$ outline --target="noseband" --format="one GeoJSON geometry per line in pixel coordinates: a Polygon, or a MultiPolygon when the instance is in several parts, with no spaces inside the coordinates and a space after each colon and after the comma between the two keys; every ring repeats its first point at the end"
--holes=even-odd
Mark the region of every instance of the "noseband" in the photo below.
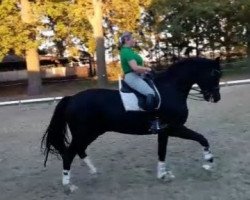
{"type": "Polygon", "coordinates": [[[221,87],[217,86],[215,87],[211,90],[210,91],[208,90],[203,90],[196,88],[191,88],[191,90],[195,91],[198,93],[189,94],[189,97],[188,98],[193,100],[200,101],[205,101],[203,97],[204,94],[204,96],[213,94],[214,92],[219,90],[219,88],[221,87]]]}

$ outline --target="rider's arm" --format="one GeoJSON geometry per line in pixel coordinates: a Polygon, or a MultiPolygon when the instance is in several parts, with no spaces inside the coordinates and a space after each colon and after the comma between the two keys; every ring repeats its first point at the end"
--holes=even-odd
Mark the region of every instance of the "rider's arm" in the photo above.
{"type": "Polygon", "coordinates": [[[130,67],[131,67],[134,72],[141,74],[148,72],[152,71],[151,70],[151,68],[146,67],[138,66],[135,60],[131,60],[128,62],[130,67]]]}

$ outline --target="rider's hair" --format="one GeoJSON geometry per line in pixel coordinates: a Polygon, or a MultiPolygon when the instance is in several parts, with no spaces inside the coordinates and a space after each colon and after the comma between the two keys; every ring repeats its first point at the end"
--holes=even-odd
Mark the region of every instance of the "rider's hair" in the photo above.
{"type": "Polygon", "coordinates": [[[128,31],[125,32],[120,36],[118,44],[118,49],[120,50],[123,45],[124,45],[126,40],[130,39],[132,37],[132,33],[130,32],[126,32],[128,31]]]}

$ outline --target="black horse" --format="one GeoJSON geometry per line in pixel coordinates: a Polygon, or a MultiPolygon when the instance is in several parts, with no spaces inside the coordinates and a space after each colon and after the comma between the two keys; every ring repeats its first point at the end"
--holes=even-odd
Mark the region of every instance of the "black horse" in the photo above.
{"type": "MultiPolygon", "coordinates": [[[[150,112],[125,112],[118,90],[102,89],[90,89],[74,95],[65,97],[59,102],[55,109],[53,116],[46,132],[43,137],[42,144],[46,156],[45,161],[45,166],[49,152],[59,154],[63,160],[63,184],[66,185],[70,183],[70,176],[69,172],[71,164],[76,154],[83,159],[90,169],[90,172],[95,173],[96,169],[87,156],[85,152],[86,148],[99,136],[108,131],[113,131],[128,134],[143,135],[152,134],[149,130],[149,121],[152,117],[150,112]],[[71,132],[72,138],[70,144],[67,139],[66,126],[67,124],[71,132]]],[[[219,59],[213,60],[202,58],[190,58],[177,62],[164,71],[155,75],[155,84],[158,89],[162,99],[162,103],[158,112],[161,120],[168,125],[162,132],[158,134],[158,159],[159,157],[157,178],[174,177],[170,172],[166,171],[165,162],[166,150],[169,136],[192,140],[199,142],[204,147],[204,159],[208,161],[212,161],[212,156],[207,139],[202,135],[185,127],[184,124],[188,118],[187,98],[192,87],[196,83],[199,87],[203,96],[206,101],[216,102],[220,101],[219,82],[221,75],[221,71],[219,59]]]]}

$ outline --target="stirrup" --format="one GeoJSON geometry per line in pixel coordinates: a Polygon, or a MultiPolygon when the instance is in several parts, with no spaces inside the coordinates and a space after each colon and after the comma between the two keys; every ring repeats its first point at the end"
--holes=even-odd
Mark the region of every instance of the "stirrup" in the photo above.
{"type": "Polygon", "coordinates": [[[157,134],[162,130],[168,126],[165,124],[161,124],[161,123],[158,117],[156,117],[152,122],[151,120],[151,125],[149,129],[149,131],[153,133],[153,134],[157,134]]]}

